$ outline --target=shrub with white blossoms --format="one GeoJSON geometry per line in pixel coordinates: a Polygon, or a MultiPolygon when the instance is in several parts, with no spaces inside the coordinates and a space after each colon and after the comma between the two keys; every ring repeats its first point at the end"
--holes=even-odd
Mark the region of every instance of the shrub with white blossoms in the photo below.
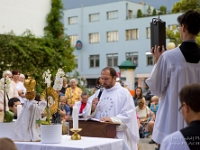
{"type": "Polygon", "coordinates": [[[59,91],[61,90],[63,83],[63,76],[65,75],[64,71],[60,68],[59,68],[56,74],[56,75],[53,87],[54,90],[59,91]]]}
{"type": "Polygon", "coordinates": [[[9,77],[7,75],[5,79],[3,77],[0,81],[0,90],[4,90],[4,85],[5,87],[6,94],[7,93],[9,93],[10,89],[10,85],[11,81],[9,77]]]}
{"type": "Polygon", "coordinates": [[[44,82],[47,86],[47,88],[50,87],[51,83],[51,76],[49,68],[48,70],[44,72],[42,77],[43,77],[44,80],[45,78],[45,82],[44,82]]]}

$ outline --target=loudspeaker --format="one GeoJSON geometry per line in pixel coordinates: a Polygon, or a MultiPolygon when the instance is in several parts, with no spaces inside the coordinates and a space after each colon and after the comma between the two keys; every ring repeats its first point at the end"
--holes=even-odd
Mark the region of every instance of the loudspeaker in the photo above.
{"type": "Polygon", "coordinates": [[[151,32],[151,48],[155,46],[156,45],[161,47],[161,49],[163,44],[164,46],[166,51],[166,23],[164,22],[159,18],[153,18],[151,24],[150,22],[151,32]]]}

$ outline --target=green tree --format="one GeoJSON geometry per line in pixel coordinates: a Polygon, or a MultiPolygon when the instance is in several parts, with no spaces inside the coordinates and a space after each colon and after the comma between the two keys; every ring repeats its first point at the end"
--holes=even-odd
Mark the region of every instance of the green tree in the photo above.
{"type": "Polygon", "coordinates": [[[5,70],[10,69],[8,70],[18,69],[25,74],[28,72],[30,72],[37,82],[36,89],[38,93],[43,91],[43,85],[44,80],[42,79],[42,75],[45,70],[50,69],[53,75],[55,74],[58,68],[62,68],[66,72],[71,72],[75,67],[74,57],[73,53],[74,49],[70,44],[70,40],[68,36],[63,34],[63,26],[60,20],[62,16],[62,8],[63,8],[61,0],[52,0],[52,6],[51,11],[47,17],[47,24],[48,24],[45,28],[45,36],[41,38],[35,37],[31,32],[27,30],[23,34],[19,36],[15,36],[13,32],[7,33],[9,34],[0,35],[0,51],[1,55],[0,60],[0,75],[5,70]]]}
{"type": "Polygon", "coordinates": [[[160,6],[160,10],[159,14],[166,14],[167,10],[166,6],[160,6]]]}
{"type": "Polygon", "coordinates": [[[200,0],[179,0],[181,1],[177,2],[173,5],[172,12],[172,13],[185,12],[192,9],[193,10],[200,11],[200,0]]]}
{"type": "Polygon", "coordinates": [[[137,18],[139,18],[143,17],[143,13],[142,13],[141,9],[138,9],[137,14],[137,18]]]}
{"type": "MultiPolygon", "coordinates": [[[[172,29],[166,28],[166,35],[167,39],[171,39],[169,40],[175,43],[177,42],[177,44],[181,44],[182,40],[181,42],[180,36],[180,32],[176,30],[178,29],[174,26],[173,25],[172,29]]],[[[199,46],[200,46],[200,32],[196,38],[196,41],[199,46]]]]}
{"type": "Polygon", "coordinates": [[[154,7],[152,14],[152,16],[156,16],[157,14],[156,9],[154,7]]]}

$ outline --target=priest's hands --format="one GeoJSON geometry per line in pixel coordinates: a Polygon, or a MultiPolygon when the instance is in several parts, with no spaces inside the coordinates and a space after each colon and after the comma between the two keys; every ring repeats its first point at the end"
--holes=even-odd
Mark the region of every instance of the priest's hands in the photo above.
{"type": "Polygon", "coordinates": [[[155,45],[155,47],[152,47],[151,52],[153,54],[154,58],[154,63],[158,63],[157,62],[159,58],[162,54],[164,51],[165,53],[165,49],[163,45],[161,50],[160,46],[155,45]]]}
{"type": "Polygon", "coordinates": [[[111,118],[109,117],[104,117],[100,119],[100,121],[105,122],[112,122],[111,118]]]}
{"type": "Polygon", "coordinates": [[[94,98],[92,102],[92,109],[91,107],[92,111],[93,112],[94,112],[98,103],[99,99],[98,98],[94,98]]]}

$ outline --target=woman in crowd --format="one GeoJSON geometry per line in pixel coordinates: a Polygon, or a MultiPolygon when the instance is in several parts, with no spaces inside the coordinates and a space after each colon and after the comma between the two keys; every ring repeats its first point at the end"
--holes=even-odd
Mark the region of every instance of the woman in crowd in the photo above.
{"type": "Polygon", "coordinates": [[[15,82],[17,90],[18,90],[19,97],[18,97],[20,100],[22,104],[23,104],[26,98],[25,99],[26,89],[23,83],[20,81],[19,80],[20,73],[19,70],[14,70],[12,71],[13,77],[13,81],[15,82]]]}
{"type": "Polygon", "coordinates": [[[142,88],[141,87],[137,87],[135,91],[133,99],[134,101],[135,107],[138,106],[138,100],[143,98],[142,88]]]}

